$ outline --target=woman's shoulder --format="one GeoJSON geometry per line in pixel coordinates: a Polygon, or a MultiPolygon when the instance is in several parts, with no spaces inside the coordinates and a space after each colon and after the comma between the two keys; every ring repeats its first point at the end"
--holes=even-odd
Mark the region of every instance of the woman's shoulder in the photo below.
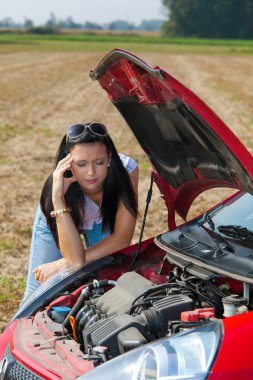
{"type": "Polygon", "coordinates": [[[122,153],[118,153],[119,157],[120,158],[123,165],[126,169],[129,174],[138,166],[137,162],[132,158],[131,157],[126,155],[122,153]]]}

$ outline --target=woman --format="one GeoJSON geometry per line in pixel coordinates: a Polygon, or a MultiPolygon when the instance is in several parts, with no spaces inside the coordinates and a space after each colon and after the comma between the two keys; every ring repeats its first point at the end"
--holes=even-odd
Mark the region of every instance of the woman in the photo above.
{"type": "Polygon", "coordinates": [[[99,123],[89,123],[85,124],[76,124],[68,128],[67,133],[63,138],[58,150],[55,161],[55,170],[47,179],[42,190],[40,205],[37,211],[33,229],[27,284],[24,300],[42,283],[53,275],[71,266],[80,266],[100,258],[129,245],[134,232],[137,215],[137,204],[138,168],[136,162],[129,157],[118,153],[104,125],[99,123]],[[82,233],[85,238],[85,246],[82,237],[82,233]]]}

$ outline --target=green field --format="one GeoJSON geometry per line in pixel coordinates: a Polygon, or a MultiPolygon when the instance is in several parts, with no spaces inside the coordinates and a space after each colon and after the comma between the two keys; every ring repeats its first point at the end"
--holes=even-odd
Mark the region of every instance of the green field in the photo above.
{"type": "Polygon", "coordinates": [[[191,53],[206,54],[253,54],[253,40],[225,40],[182,38],[166,38],[151,36],[144,36],[136,34],[109,34],[83,33],[73,34],[52,34],[48,35],[40,34],[6,33],[0,33],[0,51],[8,52],[14,50],[26,50],[57,51],[106,51],[118,47],[133,51],[140,51],[144,50],[154,52],[165,52],[177,54],[182,53],[187,54],[191,53]]]}

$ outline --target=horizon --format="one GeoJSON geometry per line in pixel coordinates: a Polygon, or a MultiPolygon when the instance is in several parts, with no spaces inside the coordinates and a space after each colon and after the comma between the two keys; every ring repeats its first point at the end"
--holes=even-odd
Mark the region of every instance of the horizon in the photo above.
{"type": "Polygon", "coordinates": [[[55,17],[58,22],[71,18],[77,23],[82,24],[87,22],[96,23],[100,25],[108,24],[115,21],[124,21],[137,25],[145,21],[154,20],[165,21],[167,17],[165,14],[165,9],[162,4],[162,0],[130,0],[127,2],[119,2],[119,0],[107,0],[105,4],[102,0],[93,0],[92,7],[89,0],[73,0],[70,5],[69,0],[46,0],[35,4],[33,0],[23,0],[22,4],[17,0],[0,0],[3,3],[0,12],[0,20],[4,20],[9,18],[16,23],[23,23],[27,20],[31,20],[36,25],[44,25],[51,17],[55,17]]]}

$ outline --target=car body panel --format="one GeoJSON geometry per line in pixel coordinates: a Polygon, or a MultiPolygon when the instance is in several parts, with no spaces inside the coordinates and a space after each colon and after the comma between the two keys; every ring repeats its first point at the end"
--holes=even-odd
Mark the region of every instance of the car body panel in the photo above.
{"type": "Polygon", "coordinates": [[[196,197],[204,191],[216,187],[224,187],[238,189],[253,193],[252,179],[253,175],[253,160],[251,155],[224,123],[206,104],[174,78],[158,66],[152,67],[131,53],[117,49],[107,55],[90,74],[91,78],[98,81],[109,97],[126,121],[149,158],[157,174],[156,179],[159,187],[161,181],[162,193],[168,200],[167,205],[173,203],[173,207],[182,218],[186,218],[188,210],[196,197]]]}
{"type": "Polygon", "coordinates": [[[219,353],[213,366],[212,371],[208,379],[211,380],[236,380],[240,379],[247,380],[252,380],[252,351],[253,329],[253,312],[243,314],[225,319],[223,321],[223,338],[219,352],[219,353]],[[241,338],[245,336],[245,340],[241,338]]]}

